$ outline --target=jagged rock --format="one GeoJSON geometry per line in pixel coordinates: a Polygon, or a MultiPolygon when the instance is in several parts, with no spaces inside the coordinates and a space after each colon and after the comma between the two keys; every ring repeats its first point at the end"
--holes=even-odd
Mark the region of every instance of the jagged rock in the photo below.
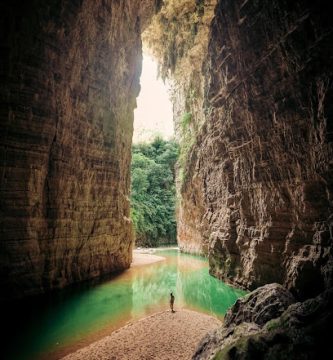
{"type": "Polygon", "coordinates": [[[269,284],[259,288],[242,298],[239,298],[231,309],[229,309],[224,318],[224,326],[238,325],[244,322],[251,323],[255,323],[260,326],[264,325],[269,320],[279,317],[295,300],[292,294],[284,287],[278,284],[269,284]]]}
{"type": "Polygon", "coordinates": [[[207,335],[201,342],[196,352],[193,356],[194,360],[213,359],[274,359],[301,359],[306,360],[310,359],[331,358],[333,354],[333,351],[330,345],[330,330],[333,317],[333,288],[321,294],[314,299],[310,299],[302,303],[300,302],[290,305],[279,318],[268,321],[262,328],[256,324],[244,322],[237,325],[233,323],[225,324],[219,329],[213,333],[207,335]]]}

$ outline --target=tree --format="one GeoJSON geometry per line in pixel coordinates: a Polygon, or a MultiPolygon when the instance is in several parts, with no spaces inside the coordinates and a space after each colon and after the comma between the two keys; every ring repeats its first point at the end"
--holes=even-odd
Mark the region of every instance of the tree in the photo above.
{"type": "Polygon", "coordinates": [[[175,184],[175,164],[177,160],[179,150],[177,144],[173,141],[166,141],[158,137],[150,143],[137,144],[132,146],[131,187],[131,216],[133,223],[136,236],[136,244],[142,246],[156,246],[164,244],[176,244],[175,197],[176,199],[175,184]]]}

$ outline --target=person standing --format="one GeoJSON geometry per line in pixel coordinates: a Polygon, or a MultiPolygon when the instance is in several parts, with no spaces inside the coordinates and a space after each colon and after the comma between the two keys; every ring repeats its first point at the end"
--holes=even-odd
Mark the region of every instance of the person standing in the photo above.
{"type": "Polygon", "coordinates": [[[175,312],[173,308],[174,304],[175,297],[174,296],[172,292],[170,294],[170,306],[171,312],[175,313],[173,312],[175,312]]]}

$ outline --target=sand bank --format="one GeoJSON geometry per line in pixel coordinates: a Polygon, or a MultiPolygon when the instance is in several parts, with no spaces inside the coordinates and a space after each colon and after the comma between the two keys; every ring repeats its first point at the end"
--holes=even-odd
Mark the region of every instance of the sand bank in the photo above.
{"type": "Polygon", "coordinates": [[[139,266],[146,265],[157,262],[165,260],[165,258],[164,257],[146,253],[136,252],[138,251],[133,251],[133,260],[131,264],[131,268],[134,267],[139,266]]]}
{"type": "Polygon", "coordinates": [[[98,341],[63,358],[67,360],[107,360],[134,360],[138,359],[179,360],[186,360],[190,359],[199,341],[205,334],[221,325],[221,322],[215,318],[201,313],[182,309],[172,313],[169,311],[160,312],[153,315],[127,325],[115,331],[108,336],[98,341]]]}

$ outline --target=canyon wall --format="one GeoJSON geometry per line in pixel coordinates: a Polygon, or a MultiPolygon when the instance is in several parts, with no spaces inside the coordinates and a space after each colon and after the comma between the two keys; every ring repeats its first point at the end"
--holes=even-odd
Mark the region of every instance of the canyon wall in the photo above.
{"type": "MultiPolygon", "coordinates": [[[[282,283],[301,299],[317,295],[326,287],[332,285],[332,194],[333,89],[332,84],[333,36],[330,18],[326,11],[325,2],[283,1],[220,0],[217,5],[211,27],[206,61],[199,65],[206,80],[204,95],[205,119],[195,134],[185,162],[181,191],[180,214],[187,214],[201,234],[209,259],[211,274],[230,283],[249,289],[271,282],[282,283]]],[[[179,244],[186,251],[193,251],[194,245],[187,246],[186,224],[179,222],[179,244]]]]}
{"type": "Polygon", "coordinates": [[[0,160],[1,178],[0,277],[2,297],[7,298],[36,294],[129,267],[131,260],[132,235],[129,214],[130,157],[132,133],[133,113],[139,88],[139,78],[141,70],[141,27],[155,9],[154,1],[72,0],[39,1],[30,2],[2,1],[1,6],[1,85],[0,160]]]}

